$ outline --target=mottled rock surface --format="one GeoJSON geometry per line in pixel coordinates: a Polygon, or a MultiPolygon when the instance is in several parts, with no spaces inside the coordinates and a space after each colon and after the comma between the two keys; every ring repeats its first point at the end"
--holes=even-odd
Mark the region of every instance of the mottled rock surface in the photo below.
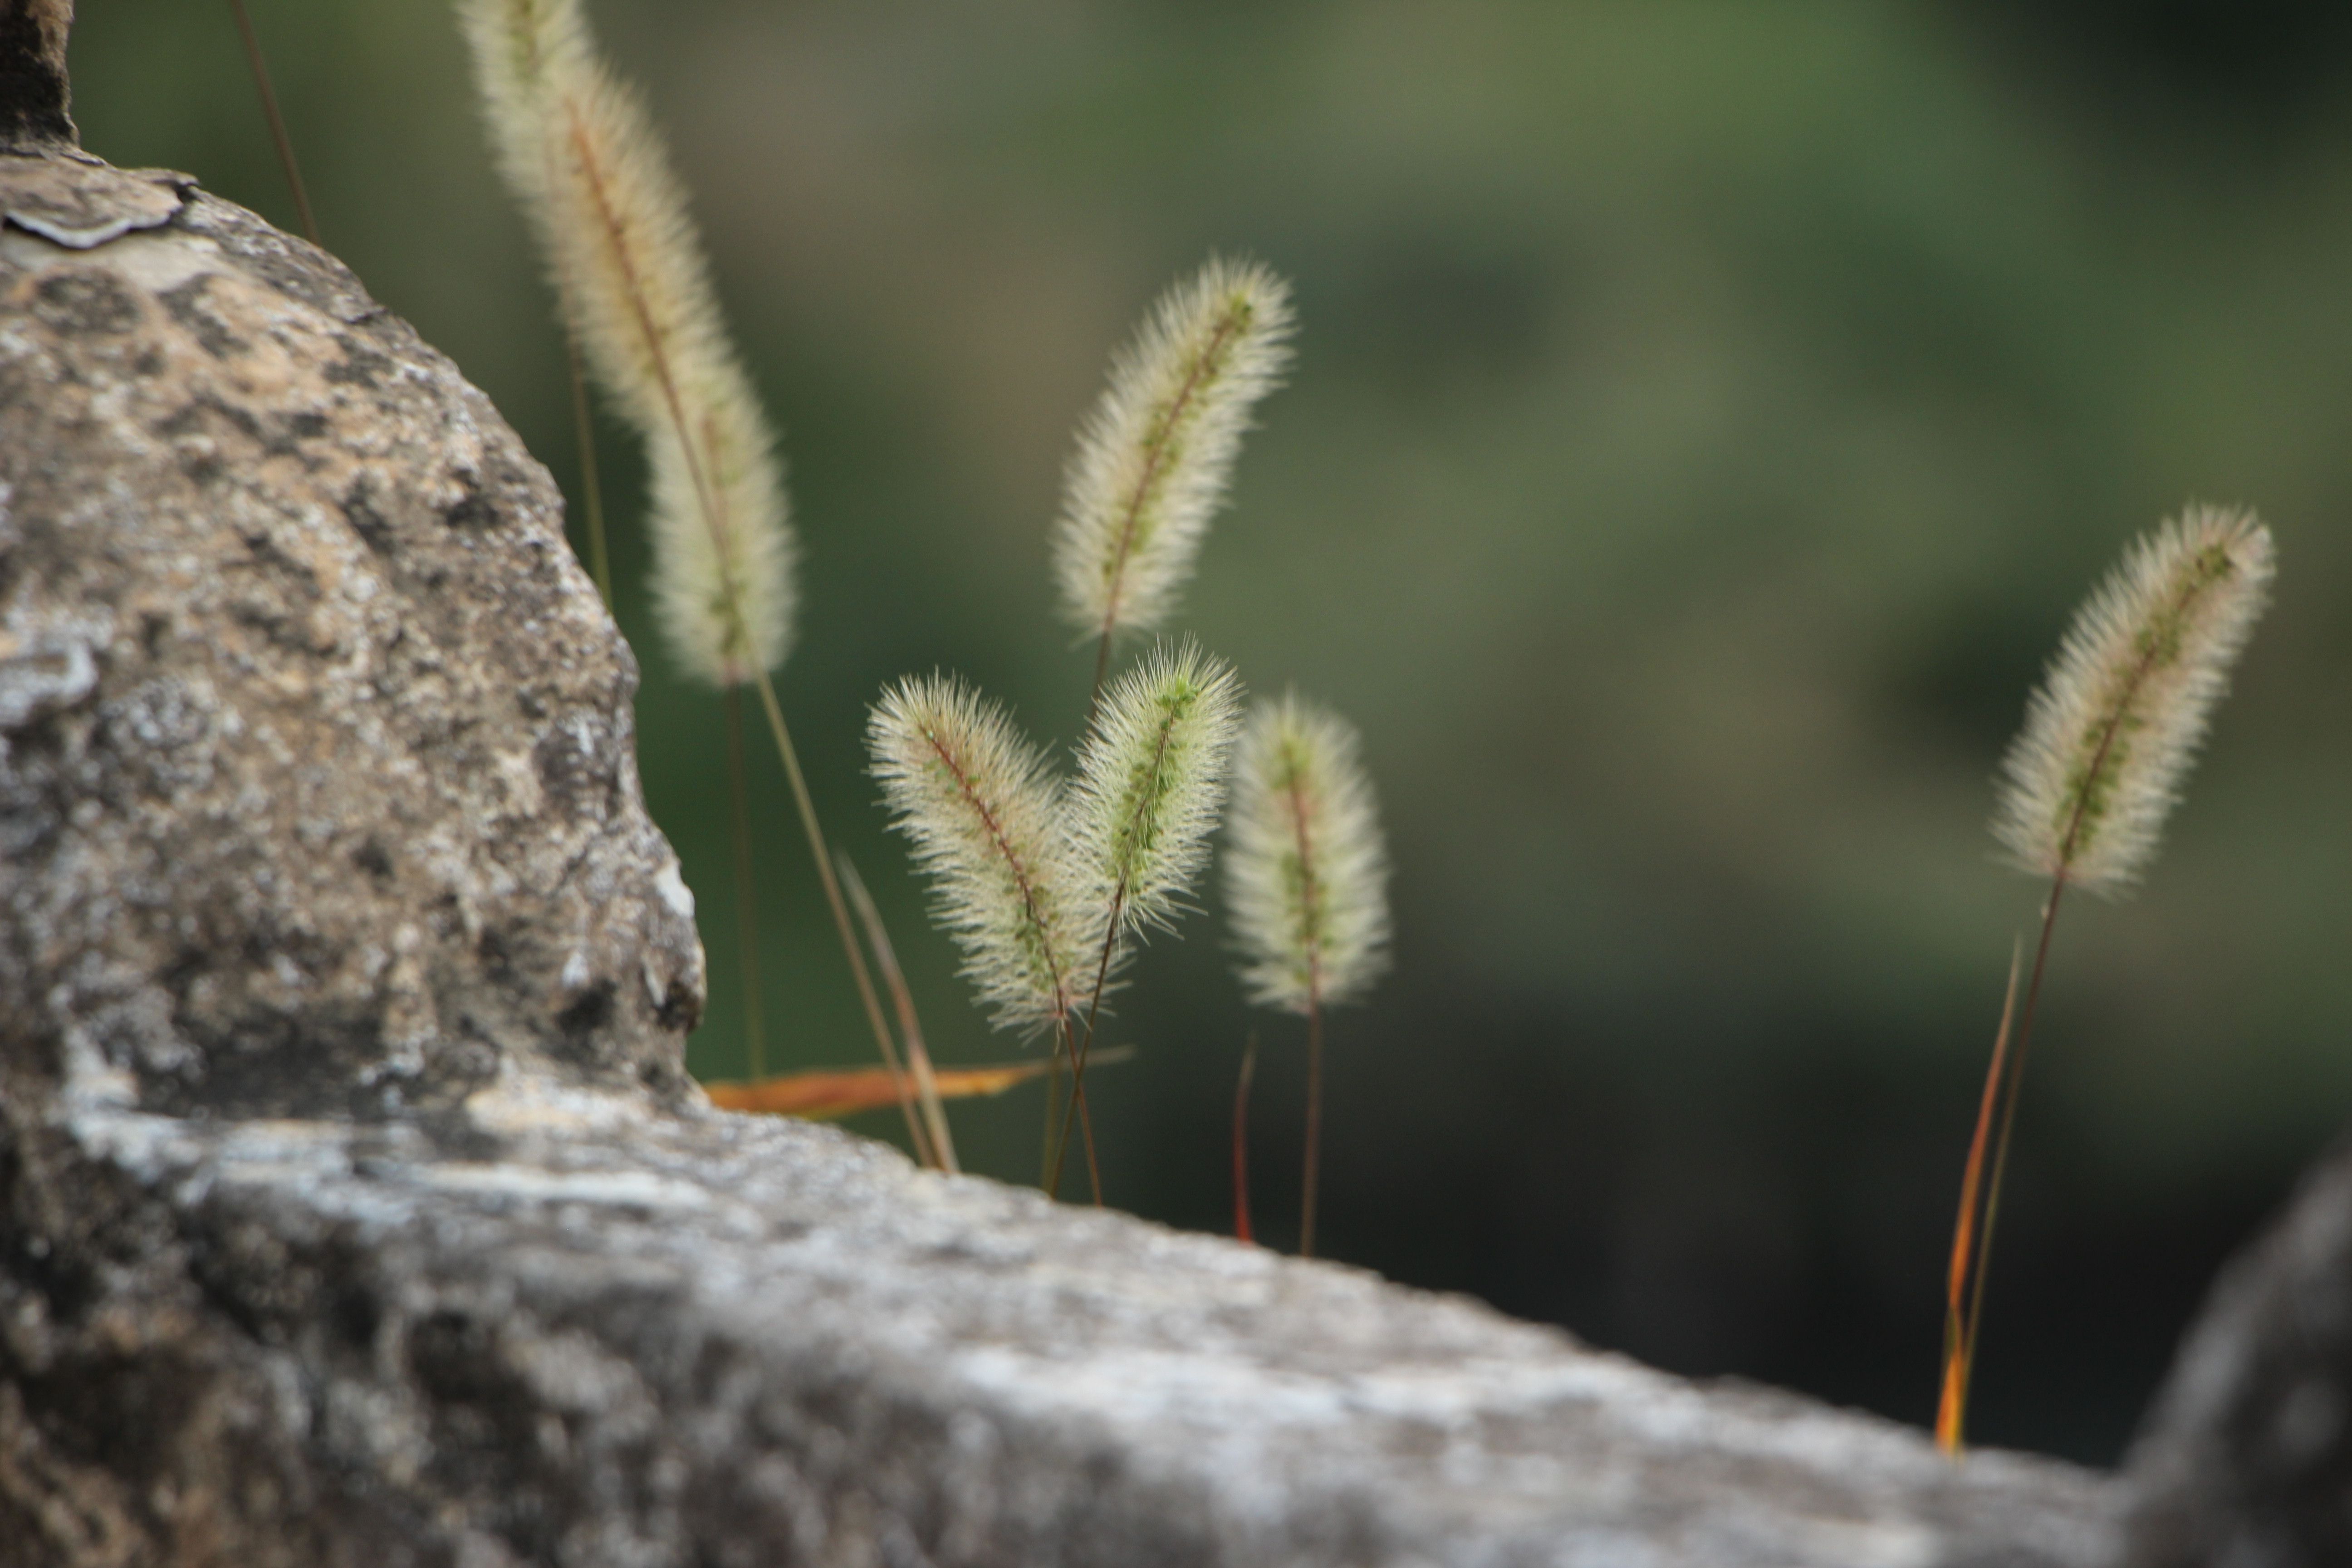
{"type": "Polygon", "coordinates": [[[2128,1462],[2130,1563],[2137,1568],[2336,1568],[2352,1563],[2352,1142],[2346,1142],[2307,1175],[2284,1217],[2227,1269],[2189,1334],[2128,1462]]]}
{"type": "Polygon", "coordinates": [[[520,1056],[677,1091],[683,1037],[702,1005],[701,954],[674,857],[642,809],[631,738],[635,666],[562,538],[558,493],[483,397],[326,256],[173,176],[52,157],[0,156],[0,1036],[12,1043],[6,1073],[53,1077],[77,1050],[131,1075],[142,1104],[181,1112],[379,1115],[455,1103],[520,1056]]]}
{"type": "Polygon", "coordinates": [[[135,1111],[95,1081],[70,1093],[60,1121],[106,1215],[68,1281],[13,1275],[0,1415],[0,1531],[35,1529],[42,1564],[104,1562],[103,1542],[137,1541],[131,1562],[360,1564],[1517,1564],[1849,1568],[2099,1564],[2111,1537],[2104,1483],[2063,1465],[1989,1454],[1952,1468],[1917,1433],[1756,1388],[1695,1386],[1456,1300],[970,1179],[919,1174],[892,1152],[817,1126],[541,1095],[480,1096],[460,1123],[199,1122],[135,1111]]]}
{"type": "Polygon", "coordinates": [[[678,1075],[679,1042],[701,1003],[700,955],[673,858],[644,815],[632,763],[630,658],[562,545],[551,487],[481,398],[329,258],[172,176],[0,156],[0,1563],[10,1568],[842,1564],[1507,1564],[2093,1568],[2115,1544],[2113,1485],[2064,1465],[1986,1453],[1953,1468],[1918,1433],[1766,1391],[1671,1379],[1468,1304],[971,1180],[919,1174],[890,1152],[824,1129],[716,1114],[678,1075]]]}

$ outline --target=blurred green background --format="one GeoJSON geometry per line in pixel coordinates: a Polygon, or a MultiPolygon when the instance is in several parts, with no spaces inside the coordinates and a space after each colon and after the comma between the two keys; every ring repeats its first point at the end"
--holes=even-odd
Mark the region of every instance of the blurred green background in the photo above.
{"type": "MultiPolygon", "coordinates": [[[[1395,858],[1396,972],[1332,1029],[1325,1249],[1409,1282],[1465,1291],[1677,1370],[1760,1377],[1922,1423],[1931,1415],[1950,1213],[2012,937],[2030,929],[2043,890],[1995,861],[1989,778],[2071,607],[2129,538],[2192,498],[2257,505],[2280,535],[2281,588],[2144,892],[2071,906],[2060,929],[1995,1271],[1975,1426],[1979,1437],[2105,1461],[2118,1455],[2209,1277],[2352,1111],[2352,964],[2346,962],[2352,563],[2352,8],[2285,0],[594,0],[602,36],[667,126],[751,366],[784,432],[803,548],[806,616],[781,686],[827,821],[881,898],[942,1061],[1004,1058],[971,1008],[861,770],[864,705],[901,673],[960,669],[1066,746],[1083,710],[1090,658],[1052,617],[1044,545],[1072,425],[1148,301],[1212,250],[1257,255],[1294,279],[1304,329],[1292,384],[1268,402],[1182,621],[1265,693],[1296,683],[1361,724],[1395,858]]],[[[493,180],[446,7],[252,0],[329,247],[489,393],[569,489],[577,475],[562,345],[521,226],[493,180]]],[[[1246,1034],[1264,1037],[1253,1145],[1262,1232],[1281,1242],[1295,1222],[1301,1031],[1239,1005],[1212,889],[1204,913],[1148,952],[1112,1032],[1142,1052],[1094,1084],[1111,1200],[1184,1226],[1226,1225],[1229,1097],[1246,1034]]],[[[225,0],[84,0],[72,57],[84,142],[120,163],[172,165],[292,226],[225,0]]],[[[674,682],[646,615],[635,452],[603,430],[648,795],[702,901],[714,992],[690,1060],[706,1078],[742,1068],[719,699],[674,682]]],[[[759,953],[781,1066],[856,1064],[869,1048],[772,759],[759,759],[759,953]]],[[[970,1164],[1015,1181],[1034,1175],[1035,1093],[955,1110],[970,1164]]]]}

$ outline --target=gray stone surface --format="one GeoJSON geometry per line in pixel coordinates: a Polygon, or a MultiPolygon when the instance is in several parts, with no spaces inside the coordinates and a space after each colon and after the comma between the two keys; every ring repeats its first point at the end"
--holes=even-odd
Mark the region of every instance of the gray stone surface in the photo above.
{"type": "Polygon", "coordinates": [[[645,818],[632,764],[630,657],[562,545],[551,489],[482,399],[329,258],[172,177],[0,158],[0,208],[77,212],[68,244],[16,223],[0,229],[0,1563],[17,1568],[175,1564],[604,1565],[1412,1563],[1875,1568],[2102,1563],[2114,1543],[2112,1484],[2063,1465],[1991,1454],[1948,1466],[1917,1433],[1770,1392],[1679,1382],[1461,1302],[971,1180],[919,1174],[890,1152],[824,1129],[716,1114],[677,1073],[679,1042],[700,1004],[699,952],[670,852],[645,818]],[[163,202],[163,220],[89,236],[163,202]]]}
{"type": "Polygon", "coordinates": [[[2346,1142],[2307,1175],[2284,1217],[2226,1270],[2190,1332],[2126,1466],[2130,1491],[2129,1560],[2135,1568],[2339,1568],[2352,1562],[2352,1142],[2346,1142]]]}
{"type": "MultiPolygon", "coordinates": [[[[828,1129],[526,1087],[477,1097],[461,1119],[421,1124],[194,1121],[133,1110],[129,1087],[90,1078],[70,1089],[58,1125],[110,1212],[82,1282],[62,1290],[12,1269],[0,1311],[19,1405],[0,1407],[0,1527],[25,1528],[26,1477],[56,1501],[39,1525],[65,1542],[142,1537],[141,1561],[418,1563],[1533,1564],[1841,1568],[2100,1563],[2109,1537],[2104,1484],[2063,1465],[1990,1454],[1950,1467],[1916,1433],[1756,1388],[1694,1386],[1455,1300],[969,1179],[918,1173],[894,1152],[828,1129]]],[[[42,1563],[107,1561],[56,1549],[42,1563]]]]}
{"type": "Polygon", "coordinates": [[[560,534],[560,497],[485,400],[328,257],[173,176],[53,157],[0,156],[0,1018],[21,1070],[54,1075],[61,1052],[83,1049],[133,1075],[142,1104],[187,1111],[380,1114],[456,1102],[519,1050],[678,1092],[682,1040],[702,1005],[701,954],[675,858],[645,814],[634,773],[633,661],[560,534]]]}

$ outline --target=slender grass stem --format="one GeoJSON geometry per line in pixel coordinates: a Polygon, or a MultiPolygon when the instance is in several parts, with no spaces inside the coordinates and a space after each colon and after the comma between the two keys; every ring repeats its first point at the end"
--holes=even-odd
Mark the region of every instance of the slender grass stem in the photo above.
{"type": "Polygon", "coordinates": [[[1072,1067],[1070,1092],[1063,1107],[1045,1190],[1049,1196],[1058,1197],[1058,1189],[1072,1134],[1072,1119],[1076,1120],[1086,1156],[1093,1201],[1096,1206],[1103,1207],[1104,1200],[1088,1104],[1084,1085],[1084,1068],[1092,1037],[1093,1017],[1089,1017],[1086,1036],[1081,1039],[1072,1031],[1066,1031],[1072,1067]]]}
{"type": "MultiPolygon", "coordinates": [[[[1233,727],[1233,673],[1223,666],[1205,666],[1191,644],[1175,655],[1163,651],[1110,694],[1110,713],[1090,717],[1075,792],[1079,852],[1089,866],[1089,901],[1108,881],[1100,952],[1094,962],[1094,990],[1087,993],[1087,1027],[1070,1061],[1070,1106],[1087,1108],[1087,1066],[1120,941],[1129,929],[1163,921],[1197,860],[1197,849],[1223,797],[1223,765],[1233,727]]],[[[1064,1112],[1048,1190],[1058,1186],[1070,1147],[1070,1112],[1064,1112]]],[[[1093,1180],[1096,1206],[1103,1205],[1103,1179],[1090,1129],[1087,1132],[1087,1174],[1093,1180]]]]}
{"type": "MultiPolygon", "coordinates": [[[[1124,872],[1113,887],[1084,1032],[1072,1059],[1072,1108],[1085,1108],[1084,1077],[1088,1053],[1095,1037],[1100,1005],[1120,934],[1122,918],[1127,912],[1130,884],[1124,872]]],[[[1161,718],[1148,772],[1157,777],[1166,765],[1177,720],[1171,715],[1161,718]]],[[[1146,817],[1157,804],[1151,795],[1139,795],[1134,807],[1122,825],[1122,834],[1131,837],[1140,830],[1146,817]]],[[[1057,1190],[1060,1173],[1066,1152],[1071,1131],[1066,1114],[1056,1150],[1048,1190],[1057,1190]]],[[[1087,1158],[1097,1206],[1103,1203],[1097,1160],[1089,1126],[1086,1131],[1087,1158]]],[[[1103,647],[1107,654],[1108,627],[1103,647]]],[[[1095,717],[1089,714],[1090,730],[1095,717]]]]}
{"type": "Polygon", "coordinates": [[[959,1170],[956,1153],[912,998],[878,911],[846,851],[836,849],[835,857],[841,881],[865,931],[885,988],[890,991],[909,1072],[902,1076],[891,1062],[892,1077],[919,1162],[953,1174],[959,1170]],[[911,1076],[924,1120],[919,1125],[907,1099],[907,1078],[911,1076]]]}
{"type": "MultiPolygon", "coordinates": [[[[1049,1193],[1056,1193],[1071,1135],[1070,1116],[1086,1109],[1084,1072],[1099,1014],[1099,1008],[1125,900],[1126,888],[1123,882],[1115,889],[1098,963],[1097,977],[1091,993],[1084,1036],[1076,1042],[1072,1058],[1072,1095],[1059,1131],[1048,1187],[1049,1193]]],[[[1097,1163],[1089,1124],[1083,1127],[1087,1164],[1097,1206],[1102,1206],[1103,1199],[1097,1163]]]]}
{"type": "Polygon", "coordinates": [[[293,198],[304,235],[314,246],[320,243],[320,233],[268,69],[263,52],[245,0],[228,0],[263,108],[272,141],[293,198]]]}
{"type": "Polygon", "coordinates": [[[1246,1244],[1254,1244],[1254,1229],[1251,1221],[1247,1156],[1247,1130],[1248,1104],[1257,1051],[1257,1036],[1254,1030],[1249,1034],[1236,1085],[1233,1113],[1233,1177],[1235,1238],[1246,1244]]]}
{"type": "MultiPolygon", "coordinates": [[[[764,715],[782,760],[818,875],[872,1033],[883,1058],[895,1076],[903,1072],[873,982],[859,948],[810,793],[769,674],[762,668],[754,677],[764,715]]],[[[908,1118],[912,1133],[911,1110],[908,1118]]]]}
{"type": "Polygon", "coordinates": [[[1057,1026],[1049,1041],[1049,1055],[1045,1077],[1045,1112],[1042,1129],[1038,1183],[1041,1190],[1046,1190],[1052,1174],[1055,1145],[1055,1134],[1060,1123],[1062,1097],[1061,1066],[1063,1059],[1063,1030],[1057,1026]]]}
{"type": "Polygon", "coordinates": [[[576,330],[567,327],[565,333],[580,467],[583,507],[589,538],[591,574],[609,613],[614,605],[592,408],[586,374],[576,330]]]}
{"type": "Polygon", "coordinates": [[[724,701],[740,966],[744,1001],[747,1077],[755,1082],[766,1076],[763,1006],[758,952],[759,923],[750,840],[750,825],[740,686],[725,688],[724,701]]]}
{"type": "MultiPolygon", "coordinates": [[[[919,1027],[913,1027],[910,998],[905,1021],[910,1026],[906,1036],[906,1051],[929,1135],[933,1165],[946,1174],[961,1173],[946,1114],[934,1067],[919,1027]]],[[[889,968],[895,995],[903,995],[903,977],[898,974],[894,956],[889,968]]],[[[885,937],[885,946],[879,951],[889,952],[885,937]]]]}
{"type": "Polygon", "coordinates": [[[1307,1047],[1308,1062],[1299,1254],[1303,1258],[1314,1258],[1318,1196],[1323,1087],[1323,1031],[1318,977],[1310,977],[1307,1015],[1307,1047]]]}
{"type": "MultiPolygon", "coordinates": [[[[688,417],[664,342],[648,309],[644,286],[623,237],[627,230],[616,214],[591,140],[573,105],[570,108],[570,136],[588,182],[598,221],[610,237],[628,305],[636,317],[661,395],[676,433],[690,481],[720,560],[730,560],[728,520],[698,450],[697,432],[688,417]]],[[[901,1071],[876,991],[858,945],[810,794],[768,670],[760,667],[752,672],[766,721],[784,767],[826,901],[878,1050],[895,1073],[901,1071]]],[[[722,609],[739,646],[748,647],[749,637],[738,586],[730,572],[719,573],[722,609]]]]}
{"type": "Polygon", "coordinates": [[[1982,1321],[1990,1252],[2016,1117],[2024,1066],[2058,908],[2067,880],[2063,874],[2055,879],[2044,910],[2041,934],[2002,1091],[2000,1119],[1985,1198],[1967,1320],[1959,1349],[1958,1385],[1948,1429],[1939,1411],[1938,1445],[1948,1455],[1957,1457],[1962,1450],[1967,1397],[1982,1321]]]}
{"type": "Polygon", "coordinates": [[[1967,1395],[1969,1347],[1968,1290],[1974,1262],[1974,1244],[1986,1154],[2006,1073],[2009,1044],[2012,1037],[2021,953],[2013,947],[2001,1016],[1965,1165],[1963,1183],[1948,1269],[1947,1312],[1944,1339],[1944,1373],[1936,1426],[1939,1447],[1949,1456],[1958,1453],[1967,1395]]]}
{"type": "MultiPolygon", "coordinates": [[[[1956,1458],[1963,1449],[1966,1408],[1981,1323],[1990,1249],[2015,1121],[2022,1074],[2059,906],[2092,816],[2093,790],[2087,782],[2075,794],[2056,847],[2052,890],[2044,905],[2042,925],[2016,1038],[2000,1089],[2000,1123],[1984,1200],[1965,1321],[1947,1327],[1947,1368],[1939,1402],[1937,1434],[1939,1449],[1956,1458]]],[[[2098,730],[2081,774],[2085,781],[2099,780],[2135,710],[2133,701],[2158,667],[2164,639],[2145,637],[2098,730]]],[[[1984,1113],[1991,1109],[1986,1100],[1963,1183],[1962,1225],[1976,1209],[1974,1184],[1979,1167],[1984,1113]]],[[[2007,1018],[1996,1044],[1995,1072],[1999,1071],[2007,1018]]],[[[2179,590],[2184,601],[2202,584],[2179,590]]]]}
{"type": "Polygon", "coordinates": [[[1069,1115],[1076,1113],[1087,1154],[1097,1205],[1101,1204],[1099,1175],[1095,1160],[1090,1110],[1083,1092],[1083,1087],[1074,1074],[1068,1097],[1062,1096],[1058,1068],[1064,1059],[1076,1062],[1076,1039],[1066,1016],[1056,1026],[1049,1058],[1047,1113],[1042,1155],[1040,1186],[1049,1196],[1057,1198],[1063,1152],[1066,1150],[1069,1115]]]}

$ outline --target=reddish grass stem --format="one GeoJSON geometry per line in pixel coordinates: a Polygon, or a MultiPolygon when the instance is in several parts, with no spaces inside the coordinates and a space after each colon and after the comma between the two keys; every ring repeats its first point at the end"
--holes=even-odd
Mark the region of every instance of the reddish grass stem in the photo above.
{"type": "MultiPolygon", "coordinates": [[[[1115,953],[1129,889],[1124,875],[1113,890],[1083,1038],[1076,1047],[1072,1062],[1073,1107],[1084,1108],[1084,1070],[1095,1034],[1109,965],[1115,953]]],[[[1066,1114],[1059,1135],[1048,1192],[1056,1193],[1070,1135],[1066,1114]]],[[[1097,1158],[1089,1124],[1086,1131],[1086,1151],[1096,1205],[1102,1206],[1103,1197],[1097,1158]]],[[[1155,774],[1164,763],[1174,721],[1164,717],[1158,736],[1152,763],[1155,774]]],[[[1110,626],[1107,621],[1097,665],[1096,696],[1090,700],[1089,729],[1094,721],[1093,704],[1099,697],[1103,663],[1108,655],[1110,626]]],[[[1149,803],[1140,800],[1129,825],[1131,829],[1140,824],[1149,803]]]]}
{"type": "Polygon", "coordinates": [[[1989,1180],[1985,1184],[1965,1319],[1947,1318],[1946,1363],[1937,1424],[1937,1447],[1956,1459],[1963,1449],[1966,1408],[1982,1319],[1990,1250],[2012,1138],[2023,1071],[2056,916],[2067,879],[2062,874],[2055,878],[2045,908],[2023,1006],[2018,1016],[2014,1049],[2007,1049],[2009,1016],[2007,1005],[1965,1173],[1948,1310],[1957,1314],[1959,1301],[1959,1260],[1966,1251],[1968,1230],[1979,1210],[1977,1191],[1988,1121],[1993,1111],[1995,1078],[1999,1078],[1999,1126],[1989,1180]]]}
{"type": "Polygon", "coordinates": [[[1247,1113],[1257,1048],[1257,1037],[1254,1031],[1249,1035],[1237,1081],[1233,1110],[1233,1176],[1235,1238],[1246,1244],[1254,1244],[1254,1232],[1251,1221],[1247,1159],[1247,1113]]]}
{"type": "Polygon", "coordinates": [[[1963,1186],[1948,1269],[1947,1310],[1944,1341],[1944,1373],[1936,1426],[1939,1446],[1949,1455],[1958,1451],[1967,1391],[1968,1292],[1978,1215],[1977,1195],[1979,1191],[1987,1149],[2000,1096],[2014,1017],[2021,954],[2013,948],[2002,1013],[1964,1170],[1963,1186]]]}
{"type": "Polygon", "coordinates": [[[1072,1093],[1068,1109],[1064,1112],[1047,1189],[1050,1195],[1058,1195],[1058,1185],[1070,1139],[1069,1113],[1079,1112],[1089,1174],[1096,1205],[1103,1205],[1102,1189],[1090,1122],[1082,1116],[1086,1109],[1084,1070],[1095,1031],[1126,889],[1123,882],[1116,891],[1109,914],[1109,934],[1106,936],[1092,995],[1083,1040],[1072,1041],[1072,1093]]]}
{"type": "Polygon", "coordinates": [[[230,0],[230,5],[259,96],[275,149],[291,192],[303,233],[313,245],[320,244],[320,233],[267,68],[264,56],[245,0],[230,0]]]}
{"type": "Polygon", "coordinates": [[[1075,1067],[1078,1054],[1076,1038],[1066,1014],[1056,1023],[1048,1070],[1048,1105],[1040,1185],[1049,1197],[1058,1198],[1058,1186],[1067,1146],[1070,1116],[1075,1112],[1086,1151],[1097,1206],[1102,1205],[1101,1187],[1092,1133],[1090,1110],[1081,1082],[1074,1069],[1069,1098],[1061,1099],[1058,1064],[1066,1058],[1075,1067]]]}

